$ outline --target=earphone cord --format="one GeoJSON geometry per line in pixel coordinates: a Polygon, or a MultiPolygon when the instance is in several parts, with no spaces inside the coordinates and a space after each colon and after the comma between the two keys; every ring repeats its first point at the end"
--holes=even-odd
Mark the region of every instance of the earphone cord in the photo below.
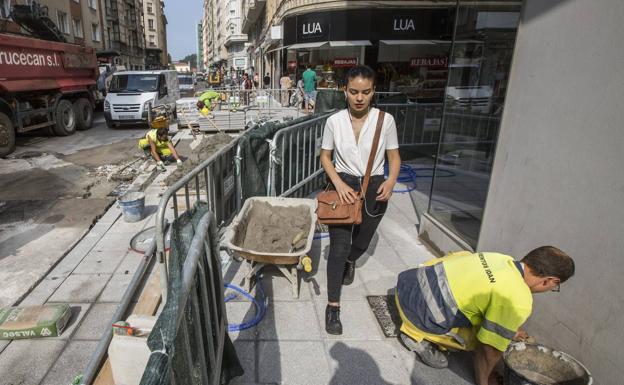
{"type": "MultiPolygon", "coordinates": [[[[367,205],[367,200],[365,195],[363,198],[363,203],[364,209],[366,213],[368,216],[373,218],[383,216],[384,214],[385,213],[374,214],[376,215],[371,214],[368,210],[367,205]]],[[[360,188],[360,192],[362,189],[362,180],[363,179],[359,178],[360,188]]]]}

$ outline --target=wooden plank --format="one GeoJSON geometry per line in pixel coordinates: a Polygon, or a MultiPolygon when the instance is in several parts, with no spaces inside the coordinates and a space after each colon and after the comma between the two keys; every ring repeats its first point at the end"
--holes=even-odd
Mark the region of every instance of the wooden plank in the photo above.
{"type": "Polygon", "coordinates": [[[131,314],[148,315],[154,315],[159,307],[161,300],[160,273],[158,269],[158,264],[154,264],[154,271],[148,283],[141,294],[138,302],[134,308],[131,314]]]}
{"type": "Polygon", "coordinates": [[[115,385],[112,374],[111,364],[108,358],[100,370],[94,382],[93,381],[93,385],[115,385]]]}
{"type": "MultiPolygon", "coordinates": [[[[154,270],[148,283],[145,287],[141,294],[138,302],[132,312],[133,314],[150,315],[155,315],[161,301],[160,275],[157,263],[154,267],[154,270]]],[[[115,385],[112,374],[111,364],[108,357],[97,375],[93,385],[115,385]]]]}

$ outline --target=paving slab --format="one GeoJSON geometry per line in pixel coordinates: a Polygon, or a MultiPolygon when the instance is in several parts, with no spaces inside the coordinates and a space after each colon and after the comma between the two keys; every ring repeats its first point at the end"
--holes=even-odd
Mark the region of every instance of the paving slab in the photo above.
{"type": "Polygon", "coordinates": [[[319,341],[259,341],[258,346],[258,367],[260,383],[283,384],[311,385],[328,384],[330,377],[330,371],[325,352],[323,342],[319,341]]]}
{"type": "Polygon", "coordinates": [[[327,341],[327,349],[330,359],[330,365],[332,372],[331,384],[358,385],[397,385],[410,383],[410,372],[404,365],[397,351],[389,344],[384,341],[327,341]]]}
{"type": "Polygon", "coordinates": [[[40,282],[36,286],[19,304],[21,306],[28,306],[43,305],[60,285],[64,282],[65,278],[66,277],[60,276],[49,276],[45,278],[40,282]]]}
{"type": "Polygon", "coordinates": [[[51,297],[48,301],[57,303],[62,302],[70,303],[73,302],[95,302],[97,298],[107,283],[111,276],[110,274],[86,274],[82,275],[73,275],[69,276],[51,297]]]}
{"type": "Polygon", "coordinates": [[[114,270],[115,275],[128,275],[132,276],[135,272],[143,259],[143,255],[132,251],[128,251],[117,267],[115,271],[114,270]]]}
{"type": "MultiPolygon", "coordinates": [[[[248,301],[244,302],[238,301],[231,301],[226,303],[226,310],[228,322],[230,324],[239,324],[251,321],[254,317],[256,313],[255,305],[248,301]]],[[[247,329],[240,331],[229,332],[230,338],[242,341],[247,340],[256,340],[265,321],[264,318],[257,327],[247,329]]]]}
{"type": "Polygon", "coordinates": [[[343,327],[343,335],[332,335],[325,332],[325,310],[327,303],[326,301],[314,301],[318,318],[318,323],[321,330],[321,336],[323,339],[336,340],[382,340],[384,337],[365,299],[361,300],[345,300],[341,301],[341,309],[340,316],[343,327]]]}
{"type": "Polygon", "coordinates": [[[256,384],[256,357],[255,359],[256,342],[236,339],[233,343],[242,366],[244,370],[244,376],[237,377],[230,382],[231,385],[241,385],[256,384]]]}
{"type": "Polygon", "coordinates": [[[104,289],[98,298],[96,302],[108,302],[119,303],[122,299],[124,294],[132,279],[133,275],[131,274],[114,274],[106,285],[104,289]]]}
{"type": "Polygon", "coordinates": [[[106,273],[110,274],[114,273],[120,263],[127,253],[127,251],[107,250],[92,250],[85,257],[72,273],[75,274],[99,274],[106,273]]]}
{"type": "Polygon", "coordinates": [[[58,359],[50,369],[40,385],[66,385],[71,384],[74,378],[83,372],[91,356],[88,352],[93,352],[97,345],[97,341],[71,341],[65,348],[58,359]]]}
{"type": "Polygon", "coordinates": [[[0,373],[2,373],[2,383],[9,385],[25,385],[38,384],[43,378],[61,352],[67,341],[60,340],[42,339],[33,339],[29,340],[13,340],[0,355],[0,373]]]}
{"type": "Polygon", "coordinates": [[[111,326],[110,321],[116,310],[117,310],[118,304],[114,303],[96,303],[91,306],[88,313],[81,323],[73,337],[73,340],[99,340],[102,336],[111,326]]]}
{"type": "Polygon", "coordinates": [[[271,339],[288,340],[321,340],[321,335],[315,313],[314,305],[311,301],[291,302],[269,302],[260,330],[260,339],[267,340],[271,339]]]}

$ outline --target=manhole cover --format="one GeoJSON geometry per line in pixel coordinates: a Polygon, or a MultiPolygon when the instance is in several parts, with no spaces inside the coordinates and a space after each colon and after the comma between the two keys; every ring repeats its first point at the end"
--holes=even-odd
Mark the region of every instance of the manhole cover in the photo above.
{"type": "Polygon", "coordinates": [[[394,295],[381,295],[377,296],[367,296],[367,300],[370,307],[385,336],[389,338],[397,337],[401,326],[401,322],[398,310],[395,302],[394,295]]]}

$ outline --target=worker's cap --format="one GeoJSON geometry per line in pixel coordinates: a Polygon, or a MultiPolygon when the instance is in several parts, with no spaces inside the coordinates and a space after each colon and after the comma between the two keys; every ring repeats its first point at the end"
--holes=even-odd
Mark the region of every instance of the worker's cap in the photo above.
{"type": "Polygon", "coordinates": [[[153,119],[151,123],[151,127],[156,129],[161,128],[168,128],[169,126],[169,121],[166,117],[162,116],[157,116],[157,117],[153,119]]]}

